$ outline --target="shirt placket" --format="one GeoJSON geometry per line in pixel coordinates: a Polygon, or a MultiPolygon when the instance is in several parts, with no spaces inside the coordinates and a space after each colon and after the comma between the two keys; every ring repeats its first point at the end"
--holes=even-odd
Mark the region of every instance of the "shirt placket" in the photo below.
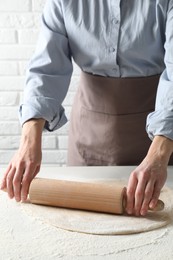
{"type": "Polygon", "coordinates": [[[111,59],[112,69],[113,75],[117,77],[120,76],[120,70],[119,65],[117,59],[118,46],[119,40],[120,22],[120,4],[121,0],[110,0],[110,7],[109,22],[109,39],[108,43],[109,43],[107,47],[108,47],[108,57],[110,61],[111,59]]]}

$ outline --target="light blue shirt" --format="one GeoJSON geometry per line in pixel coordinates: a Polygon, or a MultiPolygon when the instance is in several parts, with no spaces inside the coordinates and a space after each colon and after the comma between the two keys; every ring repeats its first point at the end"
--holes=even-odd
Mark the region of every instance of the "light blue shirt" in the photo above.
{"type": "Polygon", "coordinates": [[[48,0],[45,5],[41,20],[42,24],[35,52],[29,62],[26,74],[26,85],[24,91],[24,100],[20,107],[19,114],[21,124],[32,118],[44,118],[46,121],[45,128],[51,132],[59,128],[67,122],[62,103],[67,93],[73,71],[72,60],[84,71],[90,73],[107,77],[141,77],[155,75],[161,73],[156,100],[156,107],[154,112],[148,115],[146,127],[148,134],[151,139],[156,135],[163,135],[173,139],[173,0],[74,0],[48,0]]]}

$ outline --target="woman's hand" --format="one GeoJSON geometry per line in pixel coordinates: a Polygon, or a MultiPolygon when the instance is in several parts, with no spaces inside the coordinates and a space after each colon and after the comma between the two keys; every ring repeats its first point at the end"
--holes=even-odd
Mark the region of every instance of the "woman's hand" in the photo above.
{"type": "Polygon", "coordinates": [[[19,149],[14,156],[8,166],[4,174],[1,184],[0,189],[7,189],[8,194],[11,199],[15,197],[16,201],[19,202],[20,200],[25,201],[27,197],[29,191],[29,187],[32,180],[40,170],[41,160],[42,155],[41,154],[41,142],[42,132],[44,125],[45,121],[42,119],[32,119],[34,120],[27,121],[24,125],[22,131],[22,135],[19,149]]]}
{"type": "Polygon", "coordinates": [[[139,166],[131,173],[128,184],[127,189],[127,203],[126,210],[128,214],[132,214],[138,216],[140,215],[145,216],[147,213],[149,207],[153,208],[156,206],[161,190],[165,183],[167,176],[167,167],[169,160],[170,156],[173,151],[173,141],[162,136],[156,136],[153,141],[147,155],[139,166]]]}

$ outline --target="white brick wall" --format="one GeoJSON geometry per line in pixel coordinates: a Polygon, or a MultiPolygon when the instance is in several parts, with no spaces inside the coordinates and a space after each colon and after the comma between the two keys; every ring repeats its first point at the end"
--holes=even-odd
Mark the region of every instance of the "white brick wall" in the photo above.
{"type": "MultiPolygon", "coordinates": [[[[0,0],[0,120],[1,124],[0,131],[0,164],[7,164],[15,152],[18,148],[20,139],[21,129],[18,118],[18,108],[23,96],[23,89],[25,82],[25,68],[35,49],[37,39],[40,27],[40,17],[45,1],[46,0],[0,0]]],[[[43,164],[56,164],[61,166],[66,164],[68,135],[68,122],[64,127],[52,133],[43,133],[43,164]]],[[[80,69],[74,64],[74,70],[68,94],[64,102],[67,116],[69,118],[71,107],[75,93],[79,78],[80,69]]]]}

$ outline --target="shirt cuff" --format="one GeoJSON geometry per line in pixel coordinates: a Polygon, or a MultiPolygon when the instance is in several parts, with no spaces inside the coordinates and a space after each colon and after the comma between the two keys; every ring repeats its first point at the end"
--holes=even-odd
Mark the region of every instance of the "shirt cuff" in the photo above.
{"type": "Polygon", "coordinates": [[[173,140],[173,111],[161,110],[157,111],[157,110],[148,115],[147,120],[146,126],[146,130],[150,139],[153,140],[154,136],[159,135],[161,135],[173,140]]]}
{"type": "Polygon", "coordinates": [[[48,112],[49,111],[45,109],[45,111],[41,111],[33,105],[31,104],[21,104],[19,108],[19,112],[18,113],[20,124],[22,125],[27,121],[31,119],[38,118],[46,119],[45,120],[44,130],[46,130],[50,132],[54,131],[62,127],[68,121],[65,114],[64,108],[61,105],[60,107],[57,112],[57,113],[54,114],[53,118],[50,118],[50,116],[48,112]]]}

